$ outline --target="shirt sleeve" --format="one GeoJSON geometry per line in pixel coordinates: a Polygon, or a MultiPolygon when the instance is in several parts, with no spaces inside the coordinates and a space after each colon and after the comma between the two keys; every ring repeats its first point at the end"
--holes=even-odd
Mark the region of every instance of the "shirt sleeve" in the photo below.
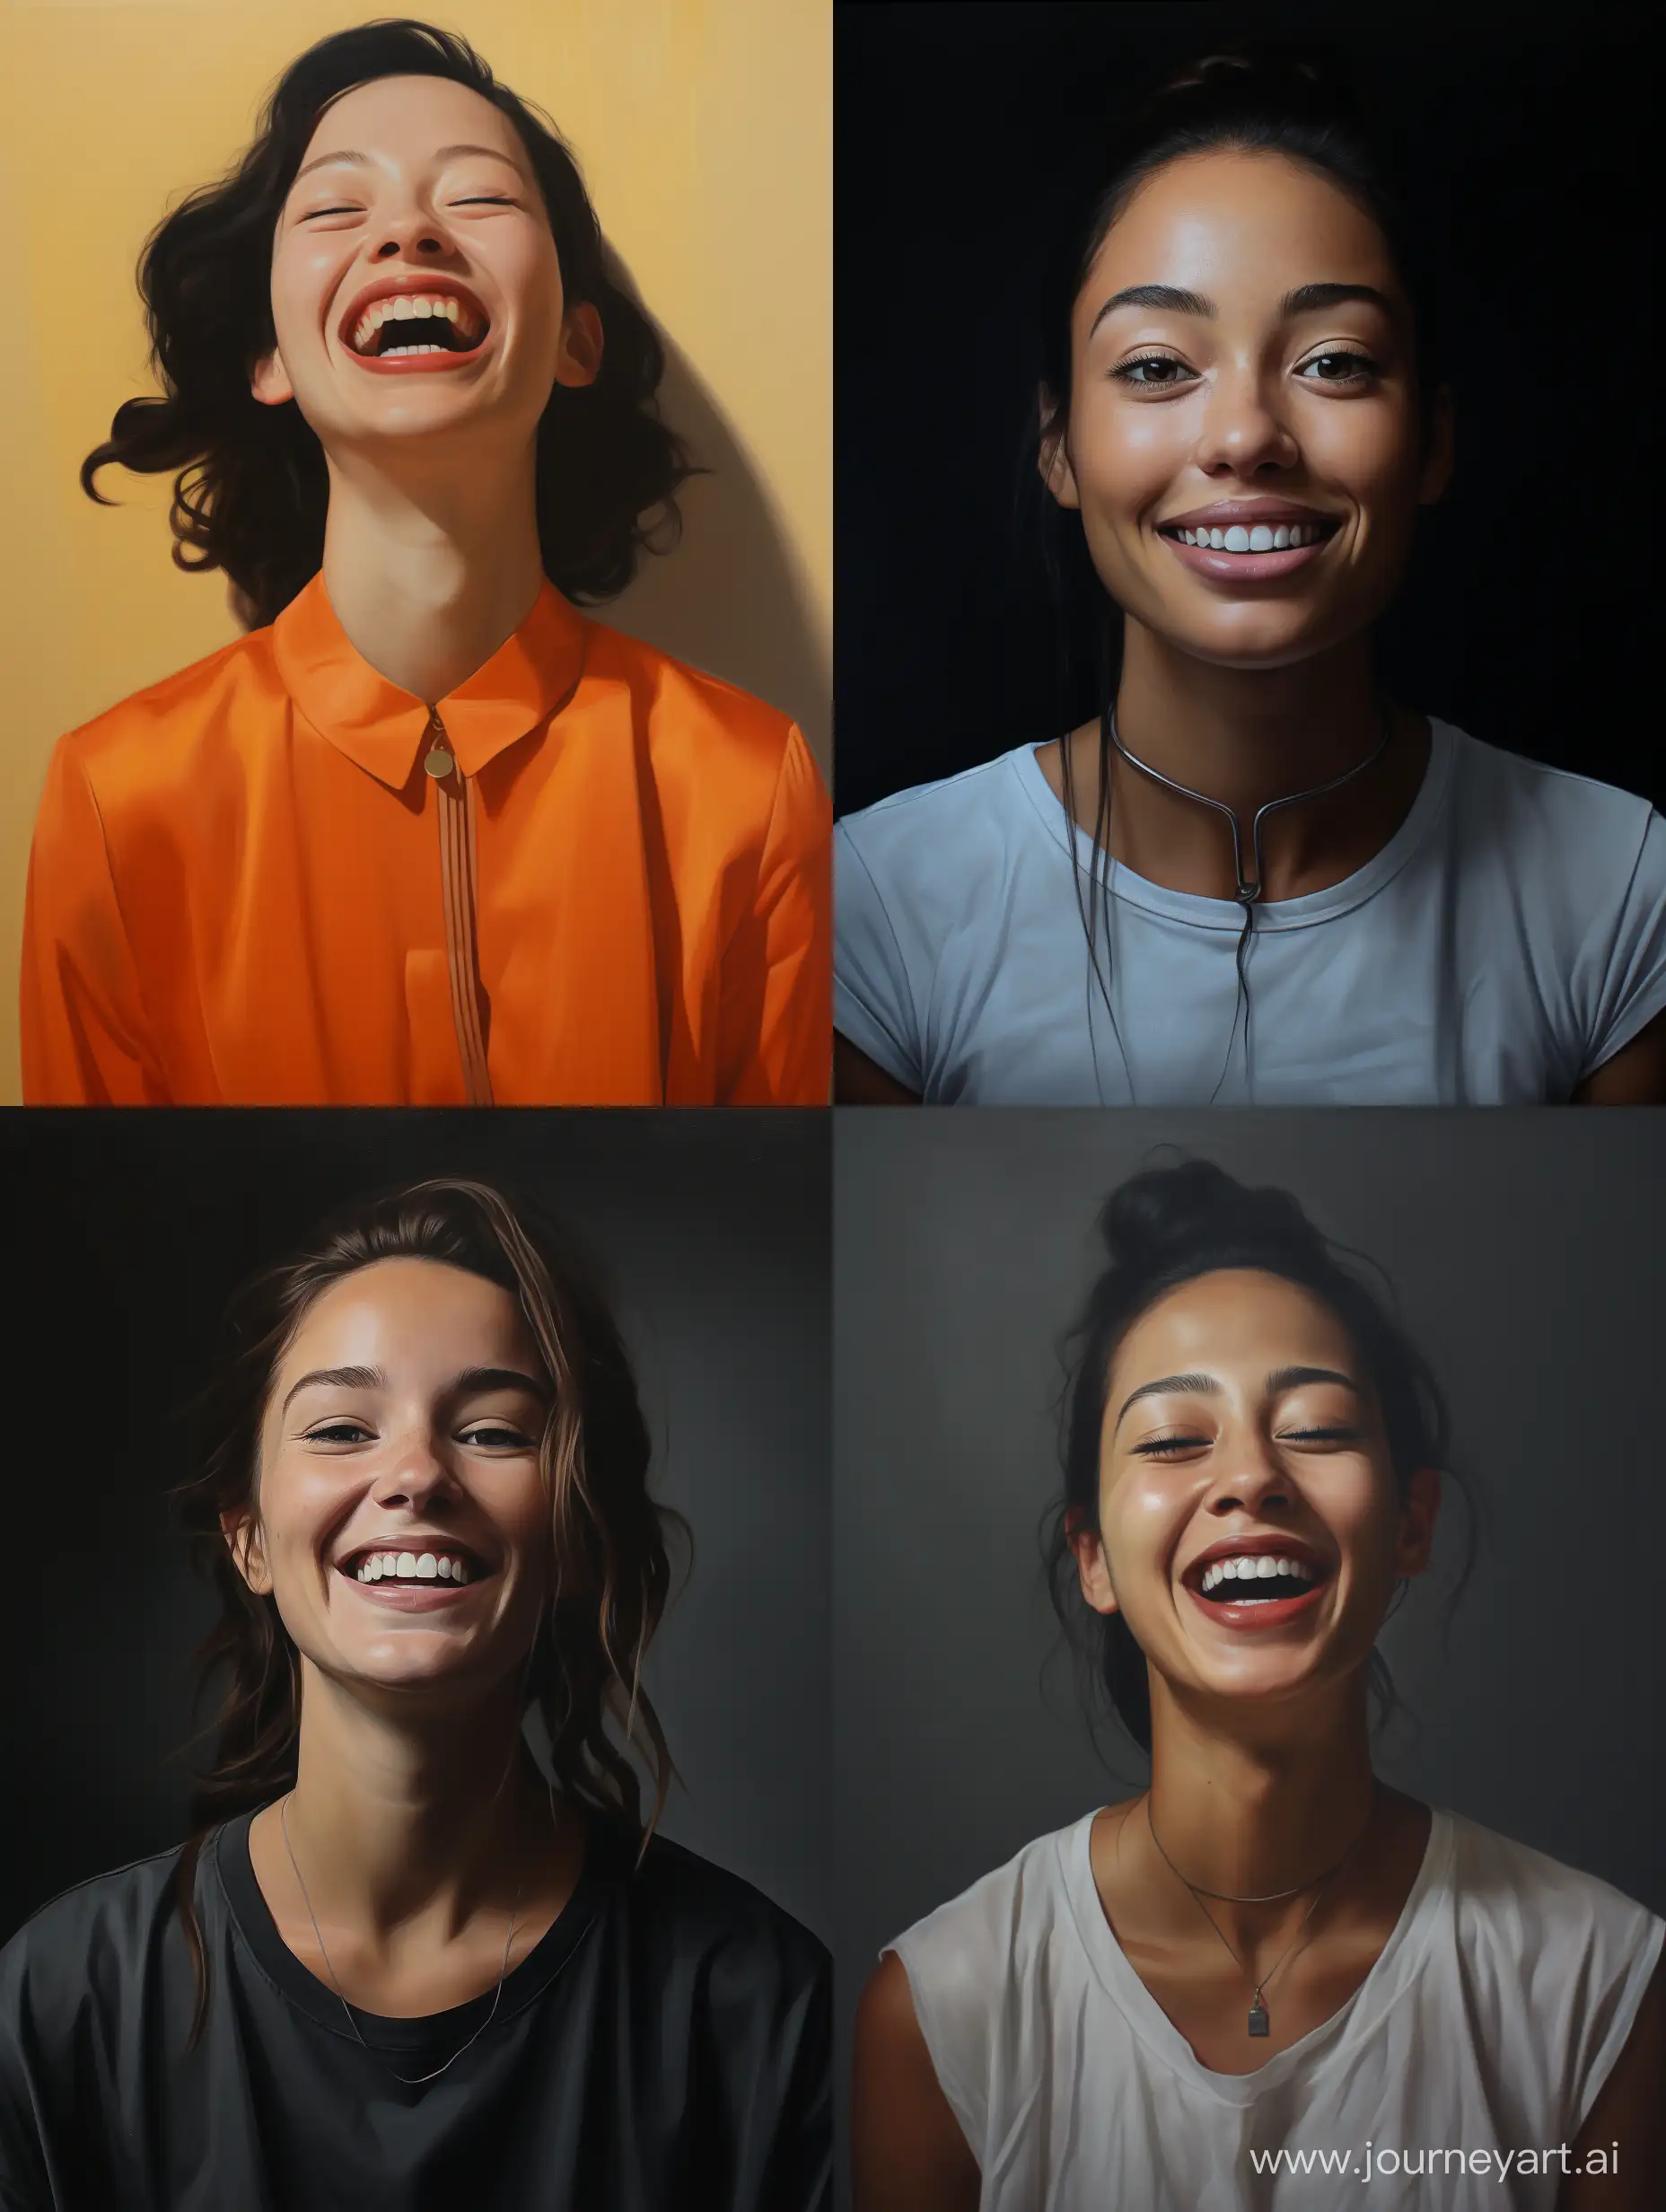
{"type": "Polygon", "coordinates": [[[917,1018],[905,956],[879,883],[847,822],[835,830],[836,876],[836,969],[833,1025],[839,1033],[906,1088],[923,1094],[925,1083],[917,1018]]]}
{"type": "Polygon", "coordinates": [[[49,767],[35,829],[26,891],[21,1000],[22,1089],[28,1105],[168,1103],[149,1049],[139,985],[110,866],[103,822],[83,767],[61,742],[49,767]]]}
{"type": "Polygon", "coordinates": [[[723,964],[719,1103],[826,1106],[831,1078],[830,972],[831,969],[830,807],[825,786],[803,736],[795,726],[790,730],[760,856],[754,907],[726,951],[723,964]]]}
{"type": "Polygon", "coordinates": [[[24,2024],[24,1939],[15,1937],[0,1955],[0,2212],[52,2212],[56,2199],[43,2152],[30,2070],[24,2059],[22,2032],[24,2024]]]}
{"type": "Polygon", "coordinates": [[[1627,1045],[1654,1016],[1666,1008],[1666,818],[1651,810],[1631,868],[1622,878],[1624,890],[1593,983],[1593,1003],[1585,1058],[1579,1074],[1580,1082],[1627,1045]]]}

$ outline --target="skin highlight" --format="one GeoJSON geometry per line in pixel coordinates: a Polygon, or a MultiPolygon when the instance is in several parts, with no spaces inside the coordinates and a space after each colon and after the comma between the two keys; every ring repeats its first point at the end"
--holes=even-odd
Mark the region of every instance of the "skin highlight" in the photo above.
{"type": "Polygon", "coordinates": [[[495,1283],[428,1260],[390,1259],[360,1268],[322,1292],[305,1312],[275,1375],[263,1424],[256,1520],[226,1522],[224,1536],[250,1589],[272,1595],[298,1654],[301,1685],[297,1782],[281,1825],[276,1804],[255,1816],[249,1839],[255,1875],[285,1944],[320,1980],[373,2014],[415,2018],[456,2006],[496,1986],[517,1892],[522,1896],[509,1969],[547,1932],[572,1892],[583,1858],[583,1822],[566,1810],[552,1826],[550,1801],[520,1734],[521,1680],[548,1597],[551,1567],[548,1508],[537,1459],[548,1384],[514,1299],[495,1283]],[[365,1591],[341,1566],[367,1543],[440,1551],[448,1539],[487,1570],[439,1611],[403,1611],[365,1591]]]}
{"type": "Polygon", "coordinates": [[[588,385],[601,368],[603,332],[594,306],[566,299],[557,250],[536,179],[512,124],[469,88],[439,78],[398,75],[354,88],[321,115],[278,223],[272,257],[272,303],[277,347],[251,370],[251,391],[265,405],[295,403],[323,446],[330,484],[322,571],[332,607],[356,651],[392,683],[433,705],[483,665],[528,616],[544,584],[534,501],[537,426],[555,385],[588,385]],[[441,373],[392,376],[364,370],[339,327],[346,310],[367,282],[394,276],[447,276],[465,284],[485,306],[491,326],[478,355],[441,373]]]}
{"type": "MultiPolygon", "coordinates": [[[[1321,1300],[1279,1277],[1225,1269],[1185,1283],[1158,1300],[1127,1329],[1112,1358],[1102,1435],[1098,1525],[1077,1524],[1072,1536],[1083,1596],[1097,1611],[1124,1611],[1149,1661],[1153,1735],[1151,1789],[1096,1816],[1090,1853],[1101,1909],[1132,1969],[1205,2067],[1228,2075],[1252,2072],[1334,2014],[1363,1984],[1395,1927],[1421,1866],[1431,1825],[1428,1807],[1372,1781],[1368,1736],[1367,1660],[1397,1583],[1427,1569],[1441,1494],[1438,1472],[1421,1468],[1397,1480],[1375,1398],[1346,1330],[1321,1300]],[[1304,1547],[1324,1568],[1319,1602],[1279,1627],[1233,1628],[1214,1621],[1186,1580],[1215,1543],[1267,1537],[1304,1547]],[[1153,1824],[1170,1857],[1193,1884],[1241,1898],[1310,1884],[1343,1859],[1306,1923],[1314,1892],[1260,1906],[1209,1900],[1206,1910],[1256,1974],[1268,1974],[1269,2037],[1250,2041],[1244,2032],[1250,1983],[1154,1843],[1153,1824]]],[[[852,2137],[856,2212],[977,2212],[982,2177],[935,2076],[900,1959],[890,1953],[869,1981],[858,2009],[852,2137]]],[[[1666,2039],[1666,1969],[1662,1970],[1577,2147],[1622,2144],[1619,2176],[1569,2178],[1557,2212],[1640,2212],[1665,2143],[1655,2086],[1666,2039]]]]}

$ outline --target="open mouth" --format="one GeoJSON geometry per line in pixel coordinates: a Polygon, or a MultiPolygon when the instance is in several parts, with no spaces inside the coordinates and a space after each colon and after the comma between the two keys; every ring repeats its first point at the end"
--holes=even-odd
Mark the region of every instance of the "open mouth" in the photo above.
{"type": "Polygon", "coordinates": [[[1306,1596],[1317,1588],[1325,1576],[1316,1564],[1287,1555],[1265,1553],[1232,1556],[1210,1561],[1201,1571],[1188,1570],[1184,1579],[1191,1589],[1206,1602],[1217,1605],[1262,1604],[1306,1596]]]}
{"type": "Polygon", "coordinates": [[[1336,519],[1320,517],[1311,522],[1241,525],[1195,529],[1173,525],[1160,526],[1159,534],[1176,543],[1229,555],[1247,556],[1300,549],[1322,543],[1336,534],[1341,524],[1336,519]]]}
{"type": "Polygon", "coordinates": [[[426,1590],[463,1587],[486,1578],[494,1571],[486,1561],[465,1547],[448,1543],[444,1548],[401,1549],[389,1542],[361,1547],[337,1562],[337,1572],[359,1584],[390,1589],[426,1590]]]}
{"type": "Polygon", "coordinates": [[[349,348],[360,360],[382,362],[470,355],[478,351],[490,329],[489,319],[477,303],[452,292],[394,294],[372,301],[345,335],[349,348]]]}

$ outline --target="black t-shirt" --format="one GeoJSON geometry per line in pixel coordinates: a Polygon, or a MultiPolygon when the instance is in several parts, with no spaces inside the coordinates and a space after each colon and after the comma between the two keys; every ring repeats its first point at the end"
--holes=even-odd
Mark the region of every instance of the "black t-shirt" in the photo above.
{"type": "Polygon", "coordinates": [[[435,2080],[412,2086],[395,2079],[439,2068],[487,2018],[493,1994],[420,2020],[353,2014],[368,2050],[355,2039],[338,1998],[285,1946],[254,1880],[245,1814],[217,1830],[204,1847],[195,1888],[210,1980],[204,2030],[186,2051],[197,1988],[172,1893],[177,1850],[80,1884],[42,1909],[0,1953],[0,2207],[14,2212],[823,2212],[831,2200],[830,1968],[824,1945],[739,1877],[656,1837],[638,1868],[636,1842],[592,1821],[583,1874],[557,1922],[505,1979],[490,2024],[435,2080]]]}

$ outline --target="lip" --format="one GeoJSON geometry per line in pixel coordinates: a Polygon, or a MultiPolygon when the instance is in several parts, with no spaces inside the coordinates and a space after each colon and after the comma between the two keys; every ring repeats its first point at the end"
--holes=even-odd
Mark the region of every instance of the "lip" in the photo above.
{"type": "Polygon", "coordinates": [[[1237,1633],[1275,1629],[1302,1618],[1320,1602],[1334,1572],[1311,1544],[1283,1533],[1256,1533],[1217,1540],[1190,1560],[1178,1578],[1188,1597],[1207,1620],[1237,1633]],[[1319,1578],[1307,1592],[1287,1599],[1221,1602],[1204,1597],[1198,1585],[1203,1572],[1214,1560],[1233,1557],[1259,1557],[1271,1555],[1295,1559],[1312,1569],[1319,1578]]]}
{"type": "Polygon", "coordinates": [[[1213,583],[1248,584],[1276,581],[1298,573],[1321,554],[1340,531],[1342,518],[1289,502],[1259,497],[1244,501],[1223,502],[1162,519],[1155,526],[1165,545],[1188,569],[1213,583]],[[1327,536],[1307,546],[1256,553],[1232,553],[1189,545],[1170,533],[1183,528],[1275,527],[1280,524],[1332,524],[1327,536]]]}
{"type": "Polygon", "coordinates": [[[361,369],[384,377],[463,368],[478,360],[490,341],[494,325],[482,303],[470,287],[450,276],[401,271],[371,281],[354,296],[337,326],[338,339],[349,359],[361,369]],[[468,351],[451,351],[393,360],[359,355],[351,343],[351,335],[367,307],[380,299],[418,294],[455,297],[469,308],[485,326],[480,342],[468,351]]]}

